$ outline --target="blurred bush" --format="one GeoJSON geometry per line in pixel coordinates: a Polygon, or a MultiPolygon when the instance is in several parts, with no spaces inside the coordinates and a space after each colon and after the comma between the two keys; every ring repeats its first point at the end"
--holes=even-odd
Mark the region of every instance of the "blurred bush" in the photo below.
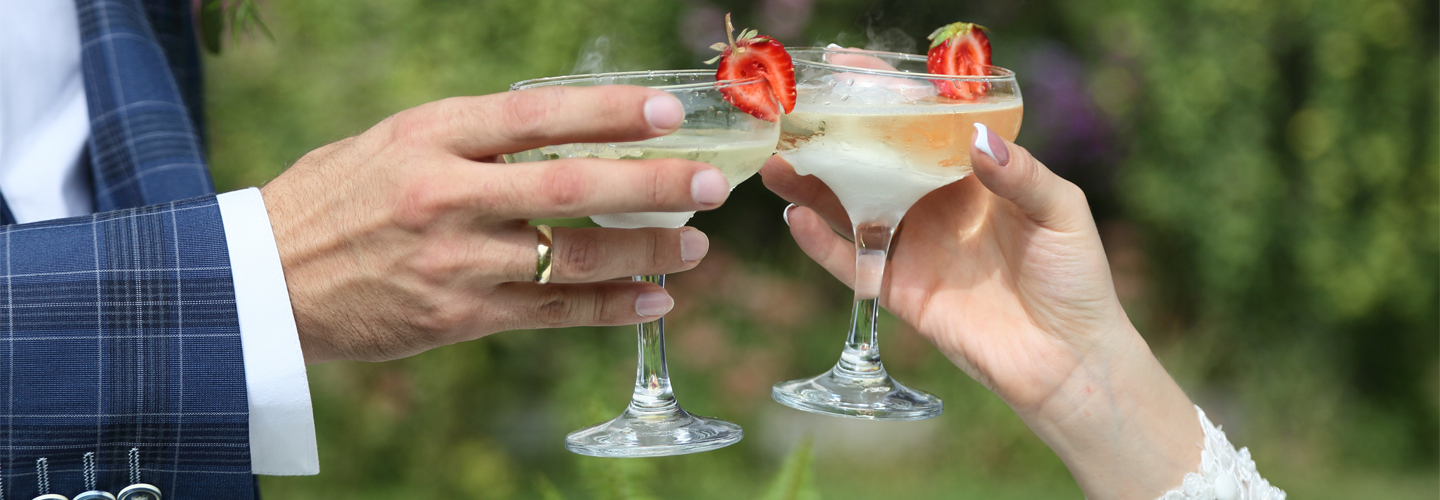
{"type": "MultiPolygon", "coordinates": [[[[1187,376],[1230,398],[1236,412],[1264,414],[1247,433],[1306,448],[1309,460],[1384,468],[1435,463],[1437,452],[1437,287],[1438,171],[1436,3],[1430,2],[1331,0],[1162,2],[1117,0],[1067,5],[1066,16],[1083,41],[1078,49],[1093,55],[1092,92],[1112,113],[1131,147],[1116,188],[1127,218],[1141,228],[1153,287],[1143,300],[1152,331],[1173,341],[1173,357],[1189,364],[1187,376]]],[[[1270,461],[1294,463],[1294,449],[1256,447],[1254,452],[1270,461]]]]}
{"type": "MultiPolygon", "coordinates": [[[[1250,446],[1265,475],[1300,498],[1434,498],[1440,438],[1440,372],[1437,283],[1440,279],[1440,193],[1437,4],[1418,0],[1044,0],[960,4],[936,0],[648,0],[526,1],[357,0],[261,3],[276,40],[246,40],[207,62],[214,173],[222,190],[262,184],[312,148],[357,133],[398,110],[443,97],[501,92],[515,80],[583,71],[701,67],[727,13],[792,45],[839,43],[917,52],[933,27],[958,19],[991,27],[996,63],[1018,70],[1028,106],[1020,143],[1089,194],[1127,309],[1181,385],[1243,446],[1250,446]]],[[[310,369],[324,474],[305,478],[263,478],[265,495],[277,498],[837,498],[1079,498],[1079,493],[1061,464],[1001,402],[892,319],[885,323],[888,366],[902,378],[947,400],[946,415],[927,422],[881,424],[812,416],[782,408],[767,397],[772,382],[822,370],[832,363],[842,336],[850,293],[797,251],[778,215],[784,204],[753,181],[739,187],[726,206],[692,221],[714,238],[712,254],[699,268],[670,279],[679,303],[670,317],[670,356],[677,392],[687,409],[744,424],[748,437],[736,446],[705,454],[654,459],[606,460],[570,455],[561,446],[566,431],[611,417],[623,408],[633,375],[634,339],[628,328],[506,333],[387,364],[332,363],[310,369]]]]}

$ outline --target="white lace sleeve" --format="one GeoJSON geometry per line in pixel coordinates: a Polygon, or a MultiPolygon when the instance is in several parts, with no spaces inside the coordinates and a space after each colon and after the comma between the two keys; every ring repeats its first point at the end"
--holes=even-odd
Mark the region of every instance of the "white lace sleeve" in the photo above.
{"type": "Polygon", "coordinates": [[[1195,406],[1204,432],[1204,448],[1201,454],[1200,473],[1187,473],[1180,486],[1165,493],[1159,500],[1283,500],[1287,497],[1285,492],[1269,484],[1257,471],[1248,449],[1242,447],[1238,452],[1227,439],[1223,431],[1212,423],[1200,408],[1195,406]]]}

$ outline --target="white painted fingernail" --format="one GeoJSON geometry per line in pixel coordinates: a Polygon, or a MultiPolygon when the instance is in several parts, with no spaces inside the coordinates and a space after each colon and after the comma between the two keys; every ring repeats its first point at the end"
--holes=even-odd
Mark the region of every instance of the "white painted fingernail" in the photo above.
{"type": "Polygon", "coordinates": [[[679,127],[684,118],[684,111],[683,106],[677,98],[667,93],[662,95],[657,95],[647,99],[644,105],[644,114],[646,119],[653,127],[663,130],[672,130],[679,127]]]}
{"type": "Polygon", "coordinates": [[[995,155],[990,147],[988,139],[989,132],[987,127],[981,123],[977,122],[973,124],[976,130],[974,142],[974,147],[996,161],[995,155]]]}
{"type": "Polygon", "coordinates": [[[790,211],[798,206],[791,202],[782,212],[782,217],[784,221],[787,225],[787,227],[790,226],[789,215],[790,211]]]}
{"type": "Polygon", "coordinates": [[[705,234],[698,230],[692,229],[687,229],[682,232],[680,236],[681,257],[684,262],[693,262],[698,261],[707,254],[709,245],[708,238],[705,234]]]}
{"type": "Polygon", "coordinates": [[[974,143],[974,147],[994,160],[999,166],[1003,167],[1008,164],[1009,154],[1008,149],[1006,149],[1003,141],[992,131],[982,123],[976,122],[974,124],[976,131],[974,143]]]}
{"type": "Polygon", "coordinates": [[[641,316],[647,317],[654,316],[661,316],[669,312],[674,307],[674,301],[666,292],[646,292],[637,297],[635,308],[636,312],[641,316]]]}

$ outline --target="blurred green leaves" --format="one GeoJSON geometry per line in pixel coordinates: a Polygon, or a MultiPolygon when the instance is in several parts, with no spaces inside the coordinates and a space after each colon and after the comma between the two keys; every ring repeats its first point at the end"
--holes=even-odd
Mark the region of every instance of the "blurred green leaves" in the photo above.
{"type": "Polygon", "coordinates": [[[772,481],[764,496],[759,500],[819,500],[820,496],[815,486],[813,447],[813,438],[806,435],[797,445],[787,458],[777,475],[772,481]]]}
{"type": "MultiPolygon", "coordinates": [[[[1153,334],[1224,339],[1198,375],[1214,392],[1240,398],[1247,407],[1275,412],[1265,430],[1289,435],[1315,449],[1349,449],[1382,446],[1391,454],[1433,465],[1437,452],[1437,410],[1430,396],[1437,371],[1437,282],[1440,278],[1440,239],[1437,107],[1437,48],[1434,3],[1392,0],[1321,0],[1168,2],[1107,0],[1070,5],[1066,17],[1082,37],[1099,41],[1087,48],[1092,57],[1137,77],[1140,90],[1129,103],[1105,106],[1125,128],[1132,150],[1119,179],[1127,216],[1149,236],[1146,253],[1159,294],[1139,299],[1159,313],[1147,330],[1153,334]],[[1320,394],[1254,384],[1255,377],[1274,378],[1301,388],[1300,378],[1327,381],[1319,391],[1344,394],[1344,408],[1334,415],[1306,410],[1320,394]],[[1411,439],[1380,445],[1373,434],[1330,433],[1331,426],[1377,420],[1411,439]],[[1309,344],[1304,356],[1282,364],[1280,352],[1309,344]]],[[[1263,464],[1272,451],[1254,447],[1263,464]]]]}
{"type": "Polygon", "coordinates": [[[231,34],[232,42],[239,42],[241,35],[257,30],[273,42],[274,37],[260,15],[260,10],[253,0],[201,0],[199,4],[199,37],[206,51],[213,55],[221,54],[224,34],[228,30],[231,34]]]}

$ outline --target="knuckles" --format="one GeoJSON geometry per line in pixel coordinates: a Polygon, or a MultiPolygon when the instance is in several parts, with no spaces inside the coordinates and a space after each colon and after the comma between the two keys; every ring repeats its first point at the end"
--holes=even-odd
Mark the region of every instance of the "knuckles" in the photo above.
{"type": "Polygon", "coordinates": [[[381,136],[387,146],[415,150],[437,147],[450,138],[441,136],[450,135],[484,124],[486,120],[476,120],[472,115],[479,112],[472,97],[452,97],[430,102],[404,110],[384,119],[372,129],[383,132],[381,136]]]}
{"type": "Polygon", "coordinates": [[[658,270],[665,269],[677,263],[678,259],[678,254],[673,255],[669,252],[661,251],[665,244],[660,231],[653,230],[643,232],[644,250],[649,257],[648,261],[651,266],[651,270],[658,270]]]}
{"type": "Polygon", "coordinates": [[[1061,179],[1063,184],[1063,189],[1067,192],[1067,197],[1075,203],[1087,210],[1089,205],[1087,196],[1083,189],[1069,180],[1061,179]]]}
{"type": "Polygon", "coordinates": [[[434,116],[436,108],[443,106],[444,101],[438,101],[402,111],[388,117],[373,128],[381,132],[382,140],[386,146],[398,146],[404,148],[422,147],[435,132],[436,125],[434,116]]]}
{"type": "Polygon", "coordinates": [[[580,311],[579,303],[571,299],[561,287],[544,287],[536,297],[536,303],[534,311],[534,317],[543,327],[553,327],[566,326],[574,324],[580,311]]]}
{"type": "Polygon", "coordinates": [[[398,189],[398,200],[392,207],[394,222],[402,228],[411,231],[419,231],[432,226],[440,219],[455,210],[459,202],[453,194],[455,188],[432,176],[412,175],[404,179],[398,189]]]}
{"type": "Polygon", "coordinates": [[[472,250],[472,245],[457,238],[430,238],[423,246],[405,261],[405,267],[416,276],[428,283],[442,285],[447,282],[452,281],[461,273],[468,271],[473,264],[467,256],[472,250]]]}
{"type": "Polygon", "coordinates": [[[568,278],[583,281],[594,279],[606,261],[605,252],[599,239],[592,235],[586,233],[573,231],[566,234],[565,239],[561,243],[560,269],[568,278]]]}
{"type": "Polygon", "coordinates": [[[646,161],[645,165],[649,170],[639,178],[638,184],[633,187],[635,194],[660,209],[672,208],[677,209],[693,209],[693,200],[690,190],[691,181],[697,172],[707,167],[704,163],[680,159],[655,159],[646,161]]]}
{"type": "Polygon", "coordinates": [[[671,173],[676,172],[683,162],[674,160],[664,160],[653,168],[645,178],[646,185],[641,187],[646,196],[646,199],[652,203],[658,205],[662,204],[667,198],[674,198],[666,194],[667,176],[671,173]]]}
{"type": "Polygon", "coordinates": [[[455,333],[471,330],[476,323],[476,308],[472,302],[463,298],[443,293],[435,293],[428,298],[429,304],[409,320],[422,332],[432,340],[428,340],[426,344],[439,344],[438,339],[454,337],[455,333]]]}
{"type": "Polygon", "coordinates": [[[563,109],[567,89],[557,86],[509,92],[503,94],[498,105],[498,112],[506,139],[513,142],[526,143],[536,142],[548,136],[548,132],[553,126],[553,117],[563,109]]]}
{"type": "Polygon", "coordinates": [[[536,194],[544,206],[567,212],[582,204],[589,197],[592,184],[590,180],[578,167],[567,164],[554,164],[546,167],[542,174],[536,194]]]}
{"type": "Polygon", "coordinates": [[[1084,215],[1086,216],[1079,219],[1089,219],[1090,207],[1087,196],[1083,189],[1074,183],[1067,180],[1061,179],[1062,185],[1062,189],[1065,193],[1065,206],[1064,210],[1074,215],[1084,215]]]}

